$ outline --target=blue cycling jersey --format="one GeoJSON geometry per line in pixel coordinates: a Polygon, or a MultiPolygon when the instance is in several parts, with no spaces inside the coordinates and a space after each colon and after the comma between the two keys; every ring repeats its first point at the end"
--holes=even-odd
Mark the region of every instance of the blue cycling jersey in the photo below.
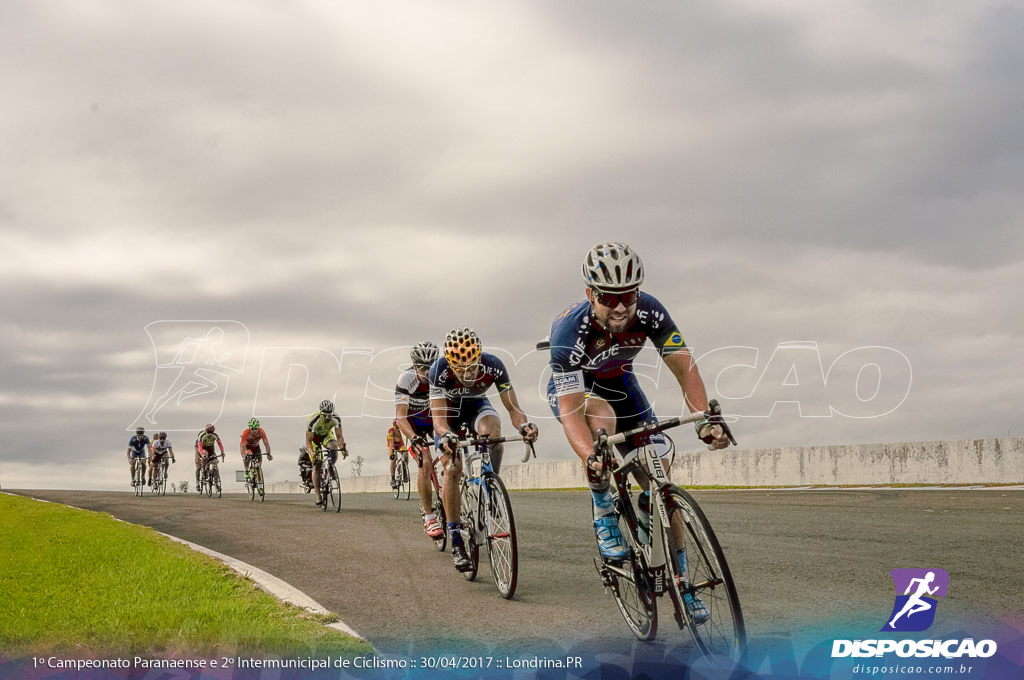
{"type": "Polygon", "coordinates": [[[451,403],[483,397],[493,384],[501,393],[512,388],[510,377],[502,361],[493,354],[481,353],[479,376],[471,384],[463,384],[455,375],[444,356],[432,364],[429,375],[430,389],[430,399],[445,397],[451,403]]]}
{"type": "Polygon", "coordinates": [[[131,437],[128,443],[128,447],[134,457],[138,457],[144,455],[146,451],[146,447],[151,444],[149,437],[145,435],[136,435],[131,437]]]}
{"type": "Polygon", "coordinates": [[[499,357],[482,352],[478,375],[475,380],[467,384],[462,383],[455,375],[446,358],[442,357],[432,364],[429,376],[431,399],[445,398],[447,407],[443,414],[449,424],[454,430],[464,424],[472,430],[477,416],[491,410],[490,403],[484,395],[494,385],[500,394],[513,388],[508,372],[499,357]]]}
{"type": "Polygon", "coordinates": [[[610,402],[620,419],[633,420],[650,418],[651,410],[630,367],[649,338],[662,356],[687,348],[683,338],[664,306],[653,296],[641,292],[638,297],[636,314],[624,331],[617,333],[608,333],[594,322],[588,300],[575,303],[554,320],[551,330],[550,344],[552,376],[548,384],[549,405],[558,417],[557,397],[568,394],[593,392],[610,402]]]}

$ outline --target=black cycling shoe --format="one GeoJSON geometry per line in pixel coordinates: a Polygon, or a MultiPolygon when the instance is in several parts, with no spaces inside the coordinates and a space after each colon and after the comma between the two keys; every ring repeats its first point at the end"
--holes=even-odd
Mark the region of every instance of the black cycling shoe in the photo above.
{"type": "Polygon", "coordinates": [[[454,565],[457,571],[462,572],[466,572],[472,570],[472,563],[463,545],[455,545],[452,549],[452,556],[454,565]]]}

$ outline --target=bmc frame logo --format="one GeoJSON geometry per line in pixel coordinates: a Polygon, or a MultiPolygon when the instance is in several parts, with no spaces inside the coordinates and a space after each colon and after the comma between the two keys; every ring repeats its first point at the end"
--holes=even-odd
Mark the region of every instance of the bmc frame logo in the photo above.
{"type": "Polygon", "coordinates": [[[894,607],[885,626],[879,630],[883,632],[917,632],[927,630],[934,622],[938,602],[936,598],[946,596],[950,579],[947,571],[937,568],[928,569],[894,569],[890,572],[896,591],[894,607]]]}

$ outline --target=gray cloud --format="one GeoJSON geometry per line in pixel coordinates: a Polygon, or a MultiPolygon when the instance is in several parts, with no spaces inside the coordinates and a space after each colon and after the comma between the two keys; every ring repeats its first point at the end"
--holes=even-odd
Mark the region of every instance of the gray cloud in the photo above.
{"type": "MultiPolygon", "coordinates": [[[[734,3],[726,5],[571,3],[462,9],[397,1],[362,8],[190,7],[155,1],[132,6],[9,2],[0,7],[0,79],[10,104],[0,111],[0,283],[9,294],[0,299],[0,481],[6,485],[123,487],[121,452],[136,418],[172,384],[165,354],[186,338],[149,339],[156,322],[196,320],[234,322],[246,328],[244,369],[230,371],[219,427],[232,435],[254,412],[266,419],[276,448],[290,451],[301,437],[301,423],[285,409],[311,409],[327,391],[362,415],[346,418],[346,432],[372,475],[384,469],[378,450],[401,348],[464,324],[478,329],[486,345],[521,360],[512,370],[525,407],[542,422],[542,457],[571,456],[542,399],[544,361],[530,351],[564,307],[583,296],[577,265],[589,244],[610,238],[633,242],[648,264],[648,290],[665,302],[699,357],[709,385],[719,386],[742,419],[737,433],[744,446],[1021,435],[1015,400],[1023,371],[1014,292],[1022,288],[1020,87],[1022,12],[996,3],[919,7],[734,3]],[[879,418],[809,417],[830,400],[850,400],[861,364],[840,360],[863,347],[885,347],[906,355],[913,383],[898,409],[879,418]],[[814,381],[813,363],[781,349],[796,341],[814,341],[823,370],[839,361],[828,391],[814,381]],[[288,361],[318,367],[302,400],[284,400],[288,361]],[[332,376],[327,353],[339,355],[347,368],[332,376]],[[729,366],[752,348],[757,366],[729,366]],[[789,357],[799,357],[796,385],[788,384],[789,357]],[[373,356],[343,358],[353,348],[372,348],[373,356]]],[[[681,409],[679,391],[652,360],[650,393],[663,413],[681,409]]],[[[203,425],[221,404],[194,398],[172,412],[191,428],[203,425]]],[[[879,355],[883,370],[877,399],[896,399],[903,389],[898,367],[879,355]]],[[[288,455],[270,478],[295,477],[288,455]]]]}

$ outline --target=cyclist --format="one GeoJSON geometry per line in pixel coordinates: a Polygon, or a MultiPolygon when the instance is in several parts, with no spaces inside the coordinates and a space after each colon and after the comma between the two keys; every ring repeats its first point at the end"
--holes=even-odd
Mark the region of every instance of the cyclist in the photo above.
{"type": "Polygon", "coordinates": [[[439,351],[436,345],[429,341],[421,341],[414,346],[409,354],[413,366],[399,376],[395,389],[396,421],[399,428],[409,441],[409,451],[418,464],[417,488],[421,501],[425,531],[433,540],[442,537],[444,530],[432,508],[432,472],[434,463],[427,440],[433,439],[433,425],[431,419],[429,395],[430,388],[429,379],[430,366],[437,360],[439,351]]]}
{"type": "Polygon", "coordinates": [[[172,445],[167,439],[167,432],[159,432],[151,445],[152,455],[149,471],[149,483],[151,486],[155,478],[155,472],[161,464],[163,464],[169,454],[172,463],[176,462],[175,459],[172,445]]]}
{"type": "MultiPolygon", "coordinates": [[[[430,369],[430,406],[435,435],[439,437],[440,447],[447,472],[443,494],[449,533],[452,538],[452,555],[456,570],[465,571],[471,568],[471,562],[461,540],[461,507],[460,486],[462,471],[461,456],[455,455],[459,436],[453,429],[465,428],[480,436],[501,437],[501,422],[498,414],[484,395],[492,385],[497,387],[502,402],[508,412],[514,427],[530,442],[536,439],[538,431],[519,406],[515,391],[503,362],[493,354],[484,353],[478,336],[470,328],[454,329],[447,334],[444,349],[444,356],[433,363],[430,369]]],[[[500,469],[503,447],[499,444],[491,447],[490,454],[492,465],[496,474],[500,469]]]]}
{"type": "Polygon", "coordinates": [[[136,428],[135,435],[129,439],[126,455],[129,461],[130,467],[131,482],[133,487],[135,486],[134,473],[136,465],[144,465],[143,460],[147,460],[151,454],[151,442],[148,436],[145,435],[145,429],[140,426],[136,428]]]}
{"type": "Polygon", "coordinates": [[[406,463],[408,463],[404,437],[400,429],[397,424],[397,417],[388,430],[386,437],[386,443],[390,464],[390,472],[391,486],[393,489],[399,487],[400,481],[395,478],[396,460],[398,455],[406,455],[406,463]]]}
{"type": "Polygon", "coordinates": [[[298,452],[298,463],[300,474],[300,488],[309,494],[313,489],[312,475],[313,461],[313,457],[305,446],[300,446],[298,452]]]}
{"type": "MultiPolygon", "coordinates": [[[[258,419],[252,418],[249,422],[247,428],[242,432],[240,442],[240,454],[243,461],[243,467],[248,482],[250,460],[254,457],[257,465],[261,468],[262,462],[261,441],[266,449],[266,456],[269,461],[273,460],[269,440],[258,419]]],[[[258,489],[261,496],[264,494],[263,489],[258,489]]]]}
{"type": "Polygon", "coordinates": [[[225,458],[225,453],[223,444],[219,436],[215,431],[215,426],[212,424],[207,424],[203,430],[198,433],[195,445],[196,453],[195,459],[196,467],[196,483],[198,492],[203,493],[200,485],[201,473],[202,467],[211,456],[216,457],[214,448],[215,444],[220,448],[220,454],[222,462],[225,458]]]}
{"type": "MultiPolygon", "coordinates": [[[[621,242],[598,243],[587,252],[582,269],[587,298],[572,305],[552,322],[550,340],[552,376],[548,384],[549,405],[561,423],[570,445],[582,461],[593,498],[595,530],[602,555],[610,560],[622,560],[630,555],[615,518],[610,490],[610,470],[602,470],[593,448],[596,431],[602,428],[612,435],[656,418],[632,370],[632,362],[649,338],[682,389],[685,403],[691,412],[707,410],[707,393],[691,352],[667,310],[657,299],[639,290],[644,278],[643,264],[633,249],[621,242]]],[[[703,421],[696,423],[696,435],[714,450],[725,448],[730,443],[722,428],[703,421]]],[[[700,599],[687,595],[687,605],[697,622],[707,621],[708,611],[700,599]]],[[[668,456],[668,445],[661,434],[648,438],[668,456]]],[[[685,551],[679,551],[675,558],[681,573],[685,573],[685,551]]]]}
{"type": "Polygon", "coordinates": [[[332,465],[336,463],[338,452],[342,454],[343,458],[347,458],[348,452],[343,436],[340,418],[334,412],[334,405],[332,401],[326,399],[321,402],[318,412],[312,415],[307,424],[305,439],[305,445],[313,463],[312,478],[314,489],[317,495],[317,507],[326,505],[327,500],[321,496],[319,481],[318,449],[321,444],[326,448],[332,465]]]}

